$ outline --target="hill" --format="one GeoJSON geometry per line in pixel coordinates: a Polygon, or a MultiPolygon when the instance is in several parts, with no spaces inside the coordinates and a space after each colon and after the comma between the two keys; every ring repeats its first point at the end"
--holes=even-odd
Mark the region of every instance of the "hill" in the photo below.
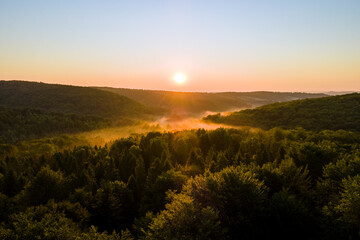
{"type": "Polygon", "coordinates": [[[0,81],[0,106],[16,108],[25,108],[38,109],[50,112],[54,112],[70,114],[77,114],[87,116],[95,116],[105,118],[110,118],[115,119],[125,117],[145,117],[156,113],[158,109],[149,108],[127,97],[101,90],[92,88],[53,84],[48,84],[35,82],[15,81],[0,81]]]}
{"type": "Polygon", "coordinates": [[[219,95],[229,97],[235,99],[240,99],[245,102],[246,102],[252,106],[252,107],[256,107],[268,104],[279,102],[285,102],[295,100],[311,98],[318,98],[327,96],[326,94],[320,93],[315,93],[293,92],[275,92],[261,91],[257,91],[255,92],[230,92],[218,93],[219,95]]]}
{"type": "Polygon", "coordinates": [[[242,99],[237,100],[231,97],[221,95],[214,93],[188,92],[178,92],[154,90],[127,89],[121,88],[113,88],[105,87],[100,89],[126,96],[149,106],[160,107],[169,109],[178,113],[187,113],[193,115],[200,115],[207,111],[219,112],[237,109],[249,108],[251,105],[241,100],[242,99]]]}
{"type": "Polygon", "coordinates": [[[96,117],[82,116],[73,114],[49,113],[40,110],[28,109],[17,109],[0,107],[0,142],[14,143],[24,140],[54,136],[67,133],[76,133],[105,127],[110,125],[110,121],[96,117]]]}
{"type": "Polygon", "coordinates": [[[194,115],[200,115],[207,111],[217,112],[230,111],[254,107],[275,102],[280,102],[298,99],[322,97],[327,96],[324,94],[294,93],[268,92],[230,92],[214,93],[192,92],[176,92],[170,91],[148,90],[117,88],[102,87],[97,89],[104,90],[128,97],[149,106],[171,109],[178,112],[185,112],[194,115]]]}
{"type": "Polygon", "coordinates": [[[316,99],[311,99],[299,100],[282,103],[278,103],[267,105],[253,109],[249,109],[229,114],[231,115],[223,116],[219,114],[206,116],[204,120],[218,123],[222,123],[232,125],[240,125],[258,127],[265,129],[269,129],[275,127],[281,127],[287,129],[299,127],[310,130],[315,130],[317,131],[325,129],[334,130],[341,130],[360,131],[360,94],[355,93],[353,94],[327,97],[316,99]]]}

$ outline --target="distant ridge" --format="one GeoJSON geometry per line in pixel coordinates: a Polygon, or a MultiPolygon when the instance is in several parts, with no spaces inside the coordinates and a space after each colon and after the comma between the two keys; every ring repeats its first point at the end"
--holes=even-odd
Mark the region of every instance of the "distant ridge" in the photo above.
{"type": "Polygon", "coordinates": [[[253,92],[226,92],[216,93],[194,92],[179,92],[156,90],[146,90],[121,88],[99,87],[95,87],[98,89],[104,90],[128,97],[149,106],[166,108],[171,109],[179,109],[194,114],[201,114],[207,111],[217,112],[230,111],[259,106],[270,103],[288,101],[298,99],[322,97],[327,96],[324,94],[280,92],[267,92],[263,91],[253,92]]]}
{"type": "Polygon", "coordinates": [[[330,130],[341,130],[360,131],[360,93],[354,93],[352,94],[342,95],[312,99],[299,100],[282,103],[278,103],[267,105],[253,109],[249,109],[237,112],[234,112],[226,116],[221,116],[220,114],[210,115],[204,118],[204,120],[219,123],[231,125],[238,125],[255,127],[259,127],[264,129],[268,129],[276,127],[281,127],[287,129],[301,127],[305,129],[318,131],[327,129],[330,130]]]}

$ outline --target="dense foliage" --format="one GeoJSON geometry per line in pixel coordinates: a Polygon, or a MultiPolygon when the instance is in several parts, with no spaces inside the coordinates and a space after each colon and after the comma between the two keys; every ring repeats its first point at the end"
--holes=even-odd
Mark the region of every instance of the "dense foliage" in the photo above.
{"type": "Polygon", "coordinates": [[[227,129],[220,129],[210,131],[201,129],[170,133],[151,132],[144,135],[134,135],[101,147],[80,146],[53,154],[36,157],[9,156],[3,155],[0,159],[0,239],[273,239],[358,239],[360,227],[359,199],[360,191],[360,133],[341,131],[329,131],[313,132],[302,129],[290,130],[273,129],[269,131],[259,131],[227,129]]]}
{"type": "Polygon", "coordinates": [[[156,109],[145,106],[124,96],[92,88],[52,84],[47,84],[34,82],[14,81],[0,81],[0,106],[8,107],[25,108],[37,109],[54,112],[75,114],[87,116],[94,116],[106,118],[133,117],[144,117],[161,112],[161,109],[156,109]]]}
{"type": "Polygon", "coordinates": [[[72,114],[48,113],[40,110],[28,109],[17,109],[0,107],[0,143],[2,142],[11,143],[23,140],[47,137],[67,133],[76,133],[105,127],[110,125],[110,121],[96,117],[88,117],[72,114]]]}
{"type": "Polygon", "coordinates": [[[205,120],[218,123],[222,123],[232,125],[237,125],[257,127],[265,129],[270,129],[274,127],[281,127],[287,129],[301,127],[305,129],[319,131],[324,129],[335,130],[341,130],[360,131],[360,93],[355,93],[353,94],[321,98],[319,99],[309,99],[293,101],[282,103],[277,103],[260,107],[253,109],[248,109],[225,116],[218,114],[214,115],[210,115],[204,118],[205,120]]]}

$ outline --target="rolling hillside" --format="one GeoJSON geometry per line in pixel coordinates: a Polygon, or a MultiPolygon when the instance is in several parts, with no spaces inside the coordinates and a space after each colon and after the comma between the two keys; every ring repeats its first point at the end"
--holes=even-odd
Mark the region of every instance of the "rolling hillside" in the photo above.
{"type": "Polygon", "coordinates": [[[219,114],[206,116],[204,120],[218,123],[222,123],[232,125],[240,125],[258,127],[265,129],[269,129],[275,127],[281,127],[287,129],[299,127],[310,130],[315,130],[317,131],[325,129],[334,130],[341,130],[360,131],[360,93],[351,94],[313,99],[298,100],[282,103],[277,103],[255,108],[232,113],[232,114],[225,116],[219,114]]]}
{"type": "Polygon", "coordinates": [[[110,120],[106,120],[98,117],[81,116],[73,114],[53,113],[48,113],[40,110],[28,109],[17,109],[0,107],[0,142],[12,143],[24,140],[55,136],[60,134],[71,133],[76,133],[106,127],[110,125],[110,120]]]}
{"type": "Polygon", "coordinates": [[[64,85],[37,83],[39,82],[11,81],[0,81],[0,106],[6,107],[39,109],[44,111],[71,114],[77,114],[87,116],[93,116],[116,119],[119,118],[139,117],[140,118],[147,117],[160,111],[159,109],[150,108],[127,97],[101,90],[87,87],[81,87],[64,85]]]}
{"type": "Polygon", "coordinates": [[[207,111],[219,112],[226,111],[231,111],[259,106],[270,103],[288,101],[297,99],[323,97],[325,94],[293,93],[269,92],[234,92],[212,93],[190,92],[174,92],[170,91],[148,90],[103,87],[98,89],[104,90],[128,97],[149,106],[160,107],[189,113],[195,115],[200,115],[207,111]]]}
{"type": "Polygon", "coordinates": [[[222,96],[214,93],[180,92],[163,91],[153,90],[126,89],[122,88],[107,88],[98,88],[100,89],[126,96],[149,106],[153,106],[165,108],[180,112],[185,112],[194,115],[202,114],[207,111],[219,112],[224,111],[247,108],[251,107],[251,105],[241,100],[237,100],[231,97],[226,96],[222,96]]]}

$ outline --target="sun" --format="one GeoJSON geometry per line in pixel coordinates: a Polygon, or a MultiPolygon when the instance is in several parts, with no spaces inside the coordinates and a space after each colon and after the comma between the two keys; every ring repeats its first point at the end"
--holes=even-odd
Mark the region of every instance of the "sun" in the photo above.
{"type": "Polygon", "coordinates": [[[185,75],[182,73],[176,73],[173,78],[174,81],[178,84],[183,84],[186,80],[187,79],[186,75],[185,75]]]}

